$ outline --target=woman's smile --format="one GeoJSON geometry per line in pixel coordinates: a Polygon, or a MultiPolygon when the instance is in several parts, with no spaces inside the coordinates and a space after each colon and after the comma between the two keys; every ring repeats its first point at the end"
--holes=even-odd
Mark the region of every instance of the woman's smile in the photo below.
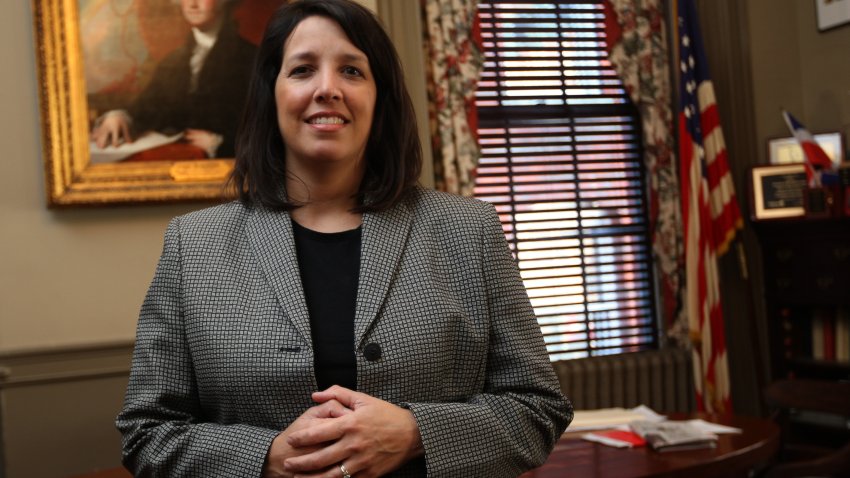
{"type": "Polygon", "coordinates": [[[340,114],[327,112],[321,112],[310,116],[307,120],[307,123],[315,126],[320,131],[338,131],[348,122],[346,118],[340,114]]]}

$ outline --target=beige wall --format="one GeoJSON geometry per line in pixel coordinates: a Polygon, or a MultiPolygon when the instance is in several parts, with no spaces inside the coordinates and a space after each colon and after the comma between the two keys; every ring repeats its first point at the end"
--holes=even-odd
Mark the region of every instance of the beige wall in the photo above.
{"type": "Polygon", "coordinates": [[[788,136],[788,131],[779,113],[781,107],[787,109],[812,132],[841,131],[845,137],[845,147],[850,131],[850,24],[820,33],[816,27],[815,2],[794,0],[749,0],[756,129],[759,142],[759,163],[768,163],[766,142],[770,137],[788,136]]]}
{"type": "Polygon", "coordinates": [[[46,210],[40,136],[32,18],[28,1],[3,2],[0,17],[0,57],[3,73],[0,80],[0,148],[3,152],[4,174],[0,175],[0,338],[0,352],[34,347],[71,345],[133,338],[136,315],[160,251],[162,234],[169,218],[198,206],[179,206],[50,211],[46,210]]]}
{"type": "Polygon", "coordinates": [[[194,205],[54,211],[46,210],[37,96],[30,2],[14,0],[0,4],[0,147],[4,174],[0,175],[0,384],[0,476],[11,478],[57,478],[120,465],[120,439],[112,424],[120,405],[126,383],[130,342],[133,338],[137,312],[161,249],[162,233],[170,217],[200,206],[194,205]],[[119,343],[113,348],[51,354],[51,350],[66,349],[77,345],[119,343]]]}

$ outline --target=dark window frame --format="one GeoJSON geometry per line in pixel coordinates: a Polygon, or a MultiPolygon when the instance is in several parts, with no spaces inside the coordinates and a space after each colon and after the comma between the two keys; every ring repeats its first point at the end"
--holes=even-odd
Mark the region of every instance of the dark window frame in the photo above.
{"type": "Polygon", "coordinates": [[[645,168],[643,158],[639,115],[604,53],[604,23],[602,1],[544,2],[514,1],[479,1],[479,15],[485,48],[485,68],[477,94],[479,139],[483,154],[476,179],[476,197],[493,202],[501,216],[507,239],[519,264],[553,361],[658,348],[659,342],[645,168]],[[519,37],[503,36],[497,43],[494,36],[507,30],[519,37]],[[617,260],[633,254],[637,260],[617,260]],[[496,6],[507,4],[515,6],[500,10],[496,6]],[[537,45],[524,48],[520,43],[537,45]],[[501,22],[492,21],[499,14],[501,22]],[[610,181],[615,187],[604,187],[610,181]]]}

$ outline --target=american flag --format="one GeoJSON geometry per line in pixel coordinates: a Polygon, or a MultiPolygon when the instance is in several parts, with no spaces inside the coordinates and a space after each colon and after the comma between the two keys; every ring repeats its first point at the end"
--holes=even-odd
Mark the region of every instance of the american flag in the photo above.
{"type": "Polygon", "coordinates": [[[693,363],[698,408],[707,411],[731,411],[729,375],[719,285],[717,258],[726,252],[742,222],[727,161],[727,154],[713,88],[709,75],[693,0],[678,0],[679,72],[680,78],[679,143],[682,208],[685,240],[686,296],[685,304],[693,350],[693,363]]]}

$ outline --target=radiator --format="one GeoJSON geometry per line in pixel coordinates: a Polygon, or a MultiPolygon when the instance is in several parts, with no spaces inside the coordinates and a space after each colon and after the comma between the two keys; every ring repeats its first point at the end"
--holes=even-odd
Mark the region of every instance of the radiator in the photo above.
{"type": "Polygon", "coordinates": [[[692,412],[695,408],[690,351],[667,349],[661,350],[553,362],[563,392],[573,403],[575,409],[592,409],[616,407],[630,408],[643,404],[659,412],[692,412]]]}

